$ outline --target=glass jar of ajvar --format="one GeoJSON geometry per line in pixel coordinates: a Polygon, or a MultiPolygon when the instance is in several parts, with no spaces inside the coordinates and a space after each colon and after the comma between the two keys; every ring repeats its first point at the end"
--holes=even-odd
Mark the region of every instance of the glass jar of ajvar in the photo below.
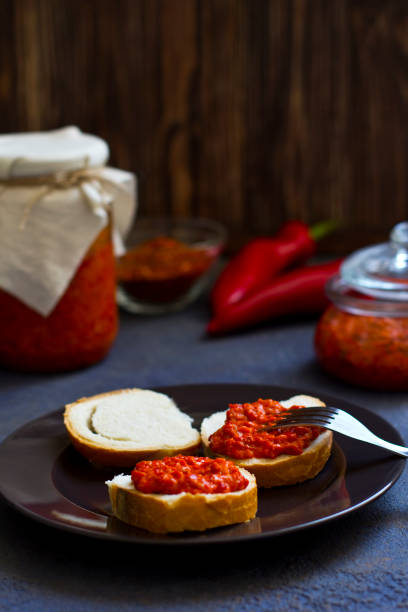
{"type": "Polygon", "coordinates": [[[331,304],[322,316],[316,328],[315,345],[317,356],[323,368],[332,375],[358,386],[381,390],[408,391],[408,222],[402,222],[391,231],[390,242],[359,250],[345,260],[339,273],[328,282],[327,291],[331,304]]]}
{"type": "Polygon", "coordinates": [[[117,332],[118,321],[115,297],[115,271],[111,227],[111,211],[112,199],[98,175],[108,156],[108,148],[103,140],[81,132],[75,127],[49,132],[0,136],[0,366],[25,371],[50,372],[70,370],[90,365],[102,359],[111,347],[117,332]]]}

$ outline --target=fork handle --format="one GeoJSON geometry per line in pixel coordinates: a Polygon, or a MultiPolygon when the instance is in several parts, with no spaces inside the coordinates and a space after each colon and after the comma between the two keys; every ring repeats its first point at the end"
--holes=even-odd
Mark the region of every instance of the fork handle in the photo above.
{"type": "Polygon", "coordinates": [[[408,448],[388,442],[372,434],[371,440],[365,440],[367,441],[371,441],[372,443],[387,449],[404,457],[408,459],[408,448]]]}

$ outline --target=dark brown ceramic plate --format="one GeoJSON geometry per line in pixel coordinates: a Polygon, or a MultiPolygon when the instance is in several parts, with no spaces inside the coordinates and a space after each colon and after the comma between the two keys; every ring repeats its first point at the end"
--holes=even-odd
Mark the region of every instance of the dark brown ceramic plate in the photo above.
{"type": "MultiPolygon", "coordinates": [[[[323,471],[313,480],[295,486],[259,490],[259,508],[257,517],[248,523],[196,533],[157,535],[128,526],[112,517],[105,481],[119,471],[97,469],[81,457],[70,444],[62,421],[62,411],[59,410],[26,424],[0,444],[0,492],[13,507],[30,517],[54,527],[94,537],[132,542],[142,544],[191,545],[238,541],[280,535],[323,523],[347,514],[379,497],[395,483],[404,468],[404,460],[377,447],[335,434],[335,441],[332,454],[323,471]]],[[[394,443],[403,444],[396,430],[379,416],[350,403],[315,392],[263,385],[209,384],[166,387],[158,389],[174,398],[182,410],[193,416],[198,428],[202,418],[227,407],[228,403],[253,401],[260,397],[282,400],[299,393],[318,396],[327,403],[345,409],[365,423],[376,434],[394,443]]]]}

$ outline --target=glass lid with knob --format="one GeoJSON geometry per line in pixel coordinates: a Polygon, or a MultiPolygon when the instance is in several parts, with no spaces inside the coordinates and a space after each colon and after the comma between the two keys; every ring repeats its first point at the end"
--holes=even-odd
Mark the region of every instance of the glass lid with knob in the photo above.
{"type": "Polygon", "coordinates": [[[402,222],[395,226],[391,232],[389,242],[361,249],[357,251],[346,259],[341,268],[341,275],[345,282],[355,289],[372,296],[384,299],[404,300],[408,301],[408,222],[402,222]]]}
{"type": "Polygon", "coordinates": [[[328,296],[341,307],[348,311],[358,314],[370,314],[376,316],[408,316],[408,222],[401,222],[392,229],[389,242],[384,243],[360,249],[346,258],[341,267],[340,274],[335,277],[328,283],[327,290],[328,296]]]}

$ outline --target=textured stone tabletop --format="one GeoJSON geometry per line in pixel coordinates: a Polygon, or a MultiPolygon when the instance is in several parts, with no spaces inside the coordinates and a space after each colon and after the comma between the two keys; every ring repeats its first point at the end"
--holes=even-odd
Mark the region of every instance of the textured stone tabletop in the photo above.
{"type": "MultiPolygon", "coordinates": [[[[290,535],[247,543],[176,550],[101,541],[60,531],[33,521],[13,510],[4,502],[0,502],[0,609],[22,611],[149,610],[225,610],[260,611],[283,610],[387,610],[408,609],[408,477],[405,469],[399,480],[383,497],[341,519],[290,535]]],[[[353,388],[328,378],[316,365],[313,349],[314,320],[284,320],[224,338],[210,340],[203,335],[208,314],[205,300],[182,312],[161,317],[137,317],[122,313],[120,333],[112,351],[104,362],[85,370],[49,376],[0,372],[0,433],[2,439],[29,420],[46,414],[79,397],[130,386],[149,387],[190,383],[236,382],[277,385],[337,396],[372,410],[393,424],[408,443],[408,394],[377,393],[353,388]]]]}

